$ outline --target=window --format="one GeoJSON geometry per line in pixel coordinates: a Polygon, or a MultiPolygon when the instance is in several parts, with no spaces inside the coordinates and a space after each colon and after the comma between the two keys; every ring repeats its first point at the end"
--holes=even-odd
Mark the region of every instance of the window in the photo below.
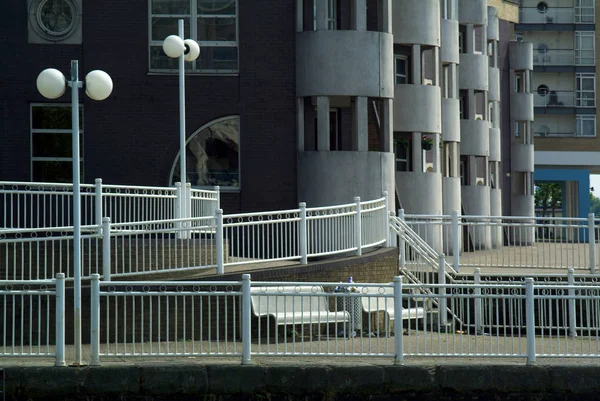
{"type": "Polygon", "coordinates": [[[394,141],[394,149],[396,164],[396,171],[410,171],[410,140],[403,138],[398,140],[394,141]]]}
{"type": "Polygon", "coordinates": [[[82,44],[82,38],[81,31],[82,0],[28,0],[28,16],[29,20],[28,29],[28,39],[29,43],[45,43],[82,44]]]}
{"type": "Polygon", "coordinates": [[[540,13],[545,13],[548,11],[548,7],[547,3],[543,2],[539,2],[537,5],[537,11],[540,13]]]}
{"type": "Polygon", "coordinates": [[[595,23],[595,9],[594,0],[575,0],[575,23],[595,23]]]}
{"type": "Polygon", "coordinates": [[[586,32],[588,31],[575,31],[575,61],[576,65],[594,65],[595,61],[595,46],[594,31],[586,32]]]}
{"type": "Polygon", "coordinates": [[[327,1],[327,26],[328,30],[338,30],[337,24],[337,20],[338,0],[317,0],[313,2],[313,30],[317,30],[317,1],[327,1]]]}
{"type": "MultiPolygon", "coordinates": [[[[46,182],[72,182],[72,125],[71,104],[32,104],[31,109],[31,180],[46,182]]],[[[83,110],[81,104],[79,108],[80,114],[79,118],[80,126],[80,159],[82,163],[83,135],[83,110]]]]}
{"type": "Polygon", "coordinates": [[[395,55],[395,84],[408,84],[408,58],[405,56],[395,55]]]}
{"type": "Polygon", "coordinates": [[[464,51],[465,46],[464,45],[464,36],[463,32],[459,32],[458,43],[458,49],[459,53],[463,53],[464,51]]]}
{"type": "MultiPolygon", "coordinates": [[[[193,187],[211,187],[217,185],[224,189],[240,189],[239,151],[240,133],[238,116],[229,116],[214,121],[200,128],[188,138],[186,147],[187,177],[193,187]]],[[[173,163],[170,181],[170,186],[180,180],[179,165],[179,153],[173,163]]]]}
{"type": "Polygon", "coordinates": [[[596,115],[576,115],[576,131],[575,136],[592,137],[596,136],[595,128],[596,128],[596,115]]]}
{"type": "Polygon", "coordinates": [[[178,60],[170,58],[163,53],[162,42],[167,36],[178,33],[178,19],[184,19],[184,37],[196,40],[201,48],[200,56],[196,61],[185,64],[190,72],[199,73],[234,73],[238,71],[238,0],[150,0],[150,45],[149,70],[157,72],[178,72],[178,60]]]}
{"type": "Polygon", "coordinates": [[[595,73],[576,73],[576,84],[577,88],[576,95],[576,107],[595,107],[595,73]]]}

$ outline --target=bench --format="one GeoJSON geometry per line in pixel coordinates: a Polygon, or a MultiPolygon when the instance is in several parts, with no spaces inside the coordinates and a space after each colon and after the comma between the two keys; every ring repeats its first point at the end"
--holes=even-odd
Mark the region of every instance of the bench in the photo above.
{"type": "MultiPolygon", "coordinates": [[[[389,334],[391,321],[395,321],[394,296],[394,288],[391,286],[382,286],[378,287],[369,287],[367,294],[374,294],[370,296],[361,296],[362,306],[363,313],[369,314],[383,311],[386,319],[385,324],[387,334],[389,334]]],[[[421,319],[426,317],[427,309],[423,306],[415,306],[411,305],[402,309],[402,313],[401,320],[421,319]]]]}
{"type": "Polygon", "coordinates": [[[349,313],[344,311],[333,312],[329,310],[328,298],[322,286],[303,285],[280,286],[267,286],[251,288],[251,305],[253,314],[257,317],[263,317],[272,318],[277,326],[304,324],[344,323],[350,320],[349,313]]]}

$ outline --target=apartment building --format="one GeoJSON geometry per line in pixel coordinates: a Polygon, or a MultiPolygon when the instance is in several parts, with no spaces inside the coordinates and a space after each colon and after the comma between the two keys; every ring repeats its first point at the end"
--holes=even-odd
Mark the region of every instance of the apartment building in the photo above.
{"type": "Polygon", "coordinates": [[[162,39],[177,32],[177,19],[185,19],[185,35],[199,41],[200,59],[186,64],[187,177],[194,187],[221,186],[223,208],[228,212],[289,208],[306,201],[309,206],[352,202],[353,197],[376,198],[387,192],[390,196],[390,208],[403,207],[407,213],[448,214],[454,211],[482,215],[533,214],[533,139],[515,134],[532,129],[533,111],[531,43],[512,41],[519,5],[507,0],[170,0],[89,2],[78,0],[9,0],[0,25],[0,49],[11,57],[4,74],[0,158],[0,180],[25,181],[70,181],[70,97],[49,101],[36,92],[35,79],[42,69],[53,66],[68,76],[70,60],[79,60],[81,77],[94,68],[109,72],[115,85],[111,97],[100,103],[81,95],[81,165],[84,183],[100,177],[108,184],[171,185],[179,180],[179,124],[177,62],[163,53],[162,39]]]}
{"type": "Polygon", "coordinates": [[[560,182],[563,186],[564,216],[587,217],[589,210],[589,175],[600,173],[600,142],[596,134],[597,109],[596,91],[597,87],[596,76],[597,56],[595,50],[596,31],[595,26],[597,8],[595,0],[521,0],[518,23],[515,28],[516,39],[533,43],[533,59],[534,69],[531,78],[531,89],[534,95],[535,117],[533,132],[535,139],[535,182],[560,182]]]}

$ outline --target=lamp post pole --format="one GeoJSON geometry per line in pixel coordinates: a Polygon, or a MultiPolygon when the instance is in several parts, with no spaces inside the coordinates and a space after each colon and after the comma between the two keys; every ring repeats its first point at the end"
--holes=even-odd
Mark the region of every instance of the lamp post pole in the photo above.
{"type": "Polygon", "coordinates": [[[82,85],[78,78],[78,60],[71,60],[71,80],[69,84],[71,88],[72,118],[72,156],[73,160],[72,164],[73,182],[73,206],[74,270],[74,296],[75,360],[75,365],[81,365],[81,301],[81,234],[80,181],[79,130],[79,89],[82,85]]]}
{"type": "MultiPolygon", "coordinates": [[[[67,80],[61,72],[53,68],[44,69],[38,76],[36,84],[41,95],[49,99],[57,99],[65,93],[67,85],[71,87],[72,129],[72,182],[73,190],[72,194],[73,214],[73,282],[74,327],[75,365],[82,365],[81,347],[82,343],[81,332],[81,276],[82,272],[81,265],[82,258],[81,251],[81,207],[80,186],[79,111],[79,88],[83,88],[83,83],[79,81],[78,60],[71,60],[71,79],[67,80]]],[[[94,100],[104,100],[109,96],[113,88],[112,78],[102,70],[94,70],[87,74],[85,78],[87,95],[94,100]]],[[[64,311],[57,311],[57,313],[64,313],[64,311]]]]}
{"type": "MultiPolygon", "coordinates": [[[[179,65],[179,104],[180,108],[179,112],[180,128],[180,175],[181,187],[185,194],[182,198],[184,203],[188,194],[184,191],[187,191],[186,182],[187,182],[186,171],[186,160],[185,137],[185,75],[184,52],[182,52],[178,59],[179,65]]],[[[184,37],[184,19],[178,19],[178,35],[182,40],[184,37]]],[[[182,204],[182,213],[185,209],[186,205],[182,204]]]]}

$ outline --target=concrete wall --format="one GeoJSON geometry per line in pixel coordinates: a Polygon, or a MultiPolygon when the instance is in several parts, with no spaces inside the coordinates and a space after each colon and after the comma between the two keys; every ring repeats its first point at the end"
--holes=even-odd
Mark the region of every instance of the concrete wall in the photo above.
{"type": "Polygon", "coordinates": [[[298,153],[298,193],[299,201],[306,202],[308,207],[313,207],[339,204],[352,203],[355,196],[360,196],[362,200],[370,200],[380,198],[384,191],[388,191],[391,200],[394,193],[394,153],[370,152],[321,152],[307,151],[298,153]]]}

